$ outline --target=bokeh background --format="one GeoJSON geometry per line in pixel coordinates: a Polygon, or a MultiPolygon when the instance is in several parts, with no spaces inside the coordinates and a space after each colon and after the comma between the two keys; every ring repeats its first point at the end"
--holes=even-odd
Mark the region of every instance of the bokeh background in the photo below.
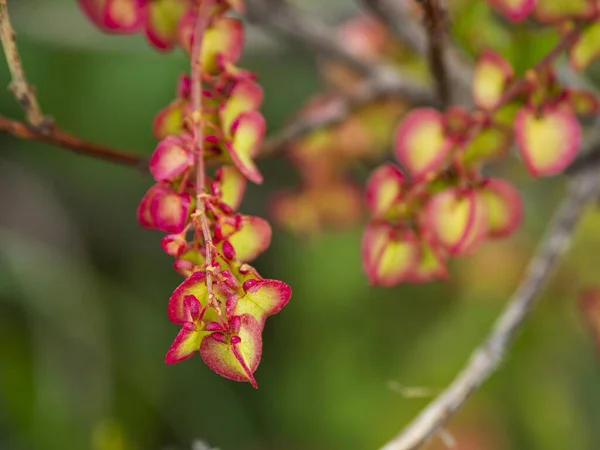
{"type": "MultiPolygon", "coordinates": [[[[257,373],[259,390],[215,376],[198,357],[174,366],[164,365],[163,357],[178,330],[166,318],[166,300],[180,280],[159,246],[160,233],[143,230],[135,221],[135,207],[152,180],[135,170],[77,156],[65,151],[0,135],[0,449],[83,449],[106,450],[189,449],[197,439],[223,450],[356,450],[377,448],[403,427],[429,400],[405,395],[403,387],[423,387],[434,393],[446,386],[488,330],[514,288],[562,192],[565,179],[533,180],[515,158],[491,169],[515,182],[522,191],[526,207],[525,224],[513,238],[484,245],[475,255],[452,263],[450,281],[385,289],[369,287],[362,272],[359,251],[361,225],[303,240],[275,228],[272,246],[255,264],[263,275],[287,281],[293,289],[292,301],[266,328],[263,359],[257,373]]],[[[575,237],[574,246],[501,369],[452,421],[448,430],[460,450],[544,449],[600,449],[600,362],[578,306],[579,289],[600,282],[600,215],[596,210],[585,217],[575,237]]],[[[150,129],[154,114],[173,98],[177,76],[188,68],[186,58],[180,50],[164,55],[151,50],[142,37],[104,36],[85,21],[72,0],[9,0],[27,74],[37,90],[42,107],[61,127],[90,140],[150,154],[156,144],[150,129]]],[[[267,95],[263,110],[271,132],[277,131],[308,96],[322,88],[312,54],[301,47],[289,46],[252,28],[243,65],[258,73],[267,95]]],[[[524,33],[499,22],[481,27],[482,2],[473,2],[455,22],[456,38],[467,46],[482,40],[499,46],[521,71],[546,51],[555,39],[545,30],[524,33]]],[[[268,199],[278,190],[295,184],[295,170],[284,157],[259,162],[267,183],[250,187],[241,211],[265,216],[268,199]]],[[[299,2],[333,22],[351,12],[351,1],[299,2]]],[[[8,91],[0,88],[0,113],[19,119],[23,115],[8,91]]],[[[8,69],[0,63],[0,87],[9,84],[8,69]]],[[[434,441],[431,449],[445,448],[442,442],[434,441]]]]}

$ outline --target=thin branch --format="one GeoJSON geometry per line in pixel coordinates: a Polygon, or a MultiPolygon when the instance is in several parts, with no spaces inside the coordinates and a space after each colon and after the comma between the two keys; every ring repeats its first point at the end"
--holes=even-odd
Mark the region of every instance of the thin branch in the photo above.
{"type": "Polygon", "coordinates": [[[435,103],[435,97],[429,88],[402,73],[397,68],[364,60],[349,51],[336,38],[334,33],[318,17],[309,17],[304,13],[292,9],[283,2],[268,0],[247,0],[247,16],[250,21],[265,25],[283,36],[311,47],[330,57],[340,60],[367,77],[356,89],[353,96],[339,96],[336,104],[332,104],[325,113],[315,117],[297,119],[263,144],[259,154],[262,157],[273,154],[287,143],[304,136],[315,130],[334,125],[342,121],[354,110],[383,97],[402,97],[416,105],[430,105],[435,103]]]}
{"type": "Polygon", "coordinates": [[[532,310],[539,296],[567,248],[577,223],[587,206],[596,199],[600,186],[600,178],[597,166],[589,166],[576,174],[571,180],[567,194],[555,214],[552,222],[529,265],[519,286],[496,322],[490,334],[480,346],[474,351],[465,367],[445,391],[428,405],[401,433],[380,450],[411,450],[419,448],[443,428],[448,421],[493,373],[501,363],[508,348],[515,339],[527,316],[532,310]]]}
{"type": "MultiPolygon", "coordinates": [[[[263,157],[271,155],[281,149],[288,143],[307,135],[316,130],[329,127],[338,124],[348,117],[353,111],[380,98],[395,96],[402,96],[403,89],[401,85],[389,86],[381,83],[376,80],[367,79],[358,86],[352,96],[341,95],[331,100],[325,111],[321,114],[307,117],[299,117],[286,126],[274,136],[265,141],[260,150],[259,156],[263,157]]],[[[418,94],[413,91],[413,101],[415,105],[431,105],[434,101],[433,93],[428,90],[424,90],[418,94]]]]}
{"type": "MultiPolygon", "coordinates": [[[[418,24],[411,10],[415,0],[361,0],[365,7],[384,23],[394,36],[407,44],[417,53],[425,57],[429,52],[427,35],[423,27],[418,24]]],[[[444,53],[448,75],[452,88],[459,103],[471,104],[471,88],[474,72],[473,64],[459,49],[448,42],[444,53]]]]}
{"type": "Polygon", "coordinates": [[[37,129],[47,132],[51,126],[51,122],[44,117],[40,107],[33,87],[28,82],[25,75],[15,39],[15,34],[9,16],[6,0],[0,0],[0,38],[11,74],[12,78],[10,89],[24,110],[26,115],[27,121],[37,129]]]}
{"type": "Polygon", "coordinates": [[[48,131],[44,132],[30,125],[0,116],[0,131],[10,134],[21,139],[39,141],[50,145],[67,149],[75,153],[95,158],[122,165],[136,167],[147,170],[147,161],[143,156],[121,151],[110,147],[97,144],[83,140],[78,137],[65,132],[54,126],[48,131]]]}
{"type": "Polygon", "coordinates": [[[247,18],[251,21],[266,26],[284,37],[308,46],[327,56],[342,61],[368,78],[370,85],[379,84],[378,90],[387,92],[391,95],[397,95],[413,102],[422,102],[424,97],[430,97],[426,86],[403,73],[396,67],[381,63],[375,63],[366,60],[356,55],[346,48],[336,37],[334,32],[318,17],[310,16],[292,8],[283,2],[268,0],[247,0],[247,18]]]}
{"type": "Polygon", "coordinates": [[[435,81],[438,97],[440,98],[442,109],[448,107],[451,102],[451,92],[447,67],[445,60],[445,50],[446,44],[448,23],[447,12],[442,4],[442,0],[420,0],[425,15],[424,19],[424,23],[428,36],[428,57],[430,69],[435,81]]]}

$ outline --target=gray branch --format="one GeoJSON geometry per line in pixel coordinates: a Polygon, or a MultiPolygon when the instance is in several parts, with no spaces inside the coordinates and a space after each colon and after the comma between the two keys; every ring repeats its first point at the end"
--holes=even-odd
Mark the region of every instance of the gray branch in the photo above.
{"type": "MultiPolygon", "coordinates": [[[[421,56],[426,57],[428,53],[428,39],[427,34],[422,26],[418,24],[411,12],[412,7],[416,0],[361,0],[368,10],[382,22],[395,37],[405,43],[421,56]]],[[[452,87],[455,91],[455,97],[463,104],[471,105],[471,89],[474,72],[473,64],[458,47],[448,44],[445,49],[444,58],[452,87]]]]}
{"type": "Polygon", "coordinates": [[[587,206],[597,198],[600,186],[600,175],[597,165],[587,165],[575,174],[570,181],[568,190],[535,254],[530,263],[520,284],[496,322],[490,334],[485,340],[472,354],[467,364],[445,391],[431,402],[404,430],[384,446],[380,450],[411,450],[419,448],[443,428],[445,424],[495,371],[500,365],[510,345],[514,340],[524,321],[535,305],[540,295],[568,247],[577,222],[587,206]]]}
{"type": "Polygon", "coordinates": [[[348,116],[354,109],[383,97],[400,97],[416,105],[435,104],[435,97],[430,87],[425,85],[404,73],[399,68],[382,63],[367,61],[353,54],[337,39],[334,32],[319,18],[305,14],[280,1],[268,0],[247,0],[247,17],[250,21],[263,26],[290,40],[303,44],[316,50],[320,53],[343,62],[366,77],[353,96],[340,96],[335,107],[329,108],[327,114],[322,114],[317,118],[299,119],[282,130],[276,137],[265,143],[260,153],[261,157],[270,154],[287,142],[301,137],[316,129],[336,124],[348,116]]]}

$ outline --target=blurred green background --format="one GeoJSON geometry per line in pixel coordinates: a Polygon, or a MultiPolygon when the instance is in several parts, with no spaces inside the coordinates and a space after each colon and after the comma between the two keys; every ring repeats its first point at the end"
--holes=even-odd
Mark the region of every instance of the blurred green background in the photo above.
{"type": "MultiPolygon", "coordinates": [[[[152,181],[139,172],[0,134],[0,449],[84,449],[105,450],[190,449],[198,439],[222,450],[356,450],[377,448],[403,427],[429,400],[402,396],[399,386],[426,387],[434,392],[446,386],[484,335],[510,295],[564,187],[561,178],[533,181],[515,159],[494,169],[522,188],[527,216],[520,233],[505,241],[485,245],[474,256],[453,262],[449,282],[384,289],[369,287],[362,273],[359,251],[361,227],[301,241],[276,228],[271,248],[255,264],[263,275],[289,282],[294,292],[290,304],[267,324],[262,362],[256,374],[260,389],[223,379],[207,369],[198,356],[174,366],[164,365],[163,357],[178,330],[166,318],[166,299],[181,280],[159,247],[160,233],[140,229],[135,218],[136,205],[152,181]]],[[[576,296],[581,288],[600,281],[600,213],[589,212],[575,237],[574,247],[501,369],[451,422],[449,429],[459,450],[540,449],[600,449],[600,366],[592,339],[580,317],[576,296]]],[[[150,128],[155,113],[173,98],[177,76],[188,67],[181,51],[162,55],[151,50],[140,37],[104,36],[87,23],[71,0],[10,0],[26,72],[38,91],[41,106],[65,129],[91,140],[150,154],[155,145],[150,128]]],[[[253,31],[243,65],[258,73],[266,92],[264,111],[271,132],[276,131],[307,97],[320,88],[313,57],[301,48],[288,47],[253,31]]],[[[259,162],[267,183],[250,188],[241,211],[265,216],[267,199],[280,188],[291,185],[295,173],[284,157],[259,162]]],[[[501,27],[482,29],[524,68],[550,45],[545,31],[525,37],[501,27]]],[[[7,90],[0,89],[0,113],[17,119],[23,115],[7,90]]],[[[474,19],[466,14],[456,21],[458,39],[468,40],[474,19]]],[[[331,16],[344,15],[351,2],[314,2],[313,9],[326,4],[331,16]]],[[[0,87],[9,84],[8,69],[0,64],[0,87]]],[[[436,440],[430,448],[445,448],[436,440]]]]}

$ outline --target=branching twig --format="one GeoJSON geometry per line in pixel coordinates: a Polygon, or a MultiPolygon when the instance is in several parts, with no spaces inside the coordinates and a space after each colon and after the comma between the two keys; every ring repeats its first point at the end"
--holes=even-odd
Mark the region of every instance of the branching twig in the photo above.
{"type": "Polygon", "coordinates": [[[446,11],[442,4],[442,0],[420,0],[425,14],[424,23],[428,36],[428,57],[430,69],[436,84],[436,90],[443,109],[450,105],[451,98],[451,92],[445,58],[445,49],[446,45],[448,20],[446,11]]]}
{"type": "Polygon", "coordinates": [[[42,112],[33,88],[27,81],[22,65],[20,56],[15,41],[15,34],[9,16],[6,0],[0,0],[0,37],[8,65],[12,78],[10,89],[13,93],[25,112],[27,120],[34,127],[41,131],[47,132],[51,126],[50,121],[45,118],[42,112]]]}
{"type": "MultiPolygon", "coordinates": [[[[363,4],[377,17],[384,23],[393,35],[410,46],[415,52],[423,56],[428,56],[428,39],[423,27],[419,26],[410,10],[415,0],[362,0],[363,4]]],[[[456,99],[461,103],[470,103],[473,74],[473,64],[463,54],[459,49],[448,42],[444,52],[446,65],[451,87],[456,93],[456,99]]]]}
{"type": "MultiPolygon", "coordinates": [[[[296,119],[264,143],[259,153],[260,157],[271,155],[293,140],[298,139],[316,130],[328,127],[343,121],[351,112],[380,98],[398,95],[401,96],[403,89],[401,85],[396,86],[397,90],[392,86],[384,85],[375,80],[367,79],[358,86],[352,96],[339,96],[328,105],[325,112],[317,116],[307,117],[300,117],[296,119]]],[[[414,105],[430,105],[434,102],[433,92],[424,89],[418,94],[414,92],[413,99],[414,105]]]]}
{"type": "Polygon", "coordinates": [[[76,136],[67,133],[54,126],[47,132],[43,132],[31,125],[16,121],[0,116],[0,131],[8,133],[20,139],[39,141],[51,145],[67,149],[75,153],[123,165],[141,168],[147,170],[147,162],[145,158],[141,156],[83,140],[76,136]]]}
{"type": "Polygon", "coordinates": [[[437,433],[499,366],[509,346],[515,338],[526,317],[531,310],[567,247],[579,218],[590,203],[597,197],[600,186],[600,178],[597,166],[587,166],[572,178],[569,189],[535,255],[532,259],[519,286],[496,322],[490,334],[485,340],[473,353],[466,366],[444,392],[434,400],[396,437],[382,448],[382,450],[402,450],[417,449],[437,433]]]}
{"type": "Polygon", "coordinates": [[[317,17],[309,17],[305,14],[293,9],[284,3],[265,0],[247,0],[247,17],[252,21],[265,26],[290,39],[308,46],[330,57],[340,60],[367,77],[370,84],[379,84],[379,90],[387,92],[391,95],[399,95],[412,102],[422,102],[424,97],[429,97],[427,87],[403,73],[397,68],[386,64],[364,60],[347,49],[335,36],[334,32],[317,17]]]}
{"type": "Polygon", "coordinates": [[[27,81],[15,40],[15,35],[8,12],[6,0],[0,0],[0,38],[12,78],[10,89],[24,110],[28,124],[13,120],[0,116],[0,130],[22,139],[33,140],[68,149],[76,153],[124,165],[146,168],[145,159],[140,156],[120,151],[109,147],[91,143],[63,131],[55,127],[50,120],[43,115],[33,88],[27,81]]]}
{"type": "Polygon", "coordinates": [[[270,155],[280,148],[286,143],[303,136],[317,129],[333,125],[345,119],[353,110],[382,97],[401,97],[416,105],[435,104],[435,97],[429,88],[394,68],[384,64],[376,64],[362,59],[346,49],[335,37],[334,33],[318,18],[312,17],[294,10],[284,3],[270,0],[247,0],[247,16],[252,21],[268,27],[288,38],[314,48],[324,54],[346,63],[366,77],[351,97],[339,97],[337,105],[328,109],[327,113],[321,115],[317,118],[299,119],[287,126],[274,137],[265,142],[260,152],[260,156],[270,155]]]}

